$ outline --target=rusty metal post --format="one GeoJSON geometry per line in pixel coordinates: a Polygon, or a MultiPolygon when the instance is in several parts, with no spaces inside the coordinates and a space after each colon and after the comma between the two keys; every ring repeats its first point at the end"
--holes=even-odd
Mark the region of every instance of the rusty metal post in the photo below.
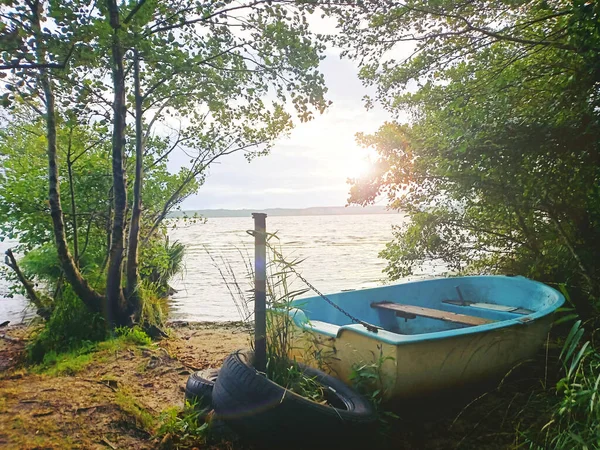
{"type": "Polygon", "coordinates": [[[255,291],[254,306],[255,328],[255,358],[254,365],[255,369],[261,372],[266,372],[266,269],[266,219],[267,215],[263,213],[252,213],[255,227],[254,231],[255,243],[255,291]]]}

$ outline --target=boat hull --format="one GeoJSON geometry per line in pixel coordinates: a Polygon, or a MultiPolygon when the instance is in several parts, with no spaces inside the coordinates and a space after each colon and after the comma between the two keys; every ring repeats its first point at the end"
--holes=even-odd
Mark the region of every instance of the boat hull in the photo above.
{"type": "MultiPolygon", "coordinates": [[[[353,379],[362,370],[371,371],[376,377],[385,402],[419,398],[437,393],[475,390],[479,384],[498,381],[524,360],[533,356],[544,343],[552,323],[552,313],[524,315],[509,321],[499,321],[490,325],[470,327],[436,333],[425,333],[406,336],[380,329],[377,333],[367,331],[361,324],[350,324],[338,327],[332,326],[311,325],[310,320],[302,310],[295,310],[291,314],[296,324],[292,357],[314,366],[319,366],[349,384],[353,384],[353,379]]],[[[562,296],[558,295],[556,305],[562,304],[562,296]]]]}

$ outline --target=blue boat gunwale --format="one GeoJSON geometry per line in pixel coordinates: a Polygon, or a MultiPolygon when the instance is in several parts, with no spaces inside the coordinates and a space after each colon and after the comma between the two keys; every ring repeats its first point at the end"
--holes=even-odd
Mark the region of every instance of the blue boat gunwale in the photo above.
{"type": "MultiPolygon", "coordinates": [[[[565,298],[559,291],[543,283],[520,276],[511,277],[496,275],[487,275],[485,276],[474,276],[452,277],[456,280],[480,278],[491,278],[522,279],[541,286],[543,290],[548,291],[556,296],[556,301],[546,307],[532,313],[511,319],[500,320],[492,323],[448,330],[408,335],[396,333],[381,329],[376,333],[368,330],[360,324],[353,324],[341,325],[335,334],[312,326],[309,318],[301,308],[294,308],[288,312],[296,325],[305,330],[319,333],[330,337],[339,338],[344,332],[351,331],[391,345],[398,345],[443,339],[493,331],[514,326],[528,326],[553,313],[565,303],[565,298]]],[[[439,277],[424,279],[364,289],[359,292],[367,294],[372,291],[391,286],[407,285],[442,279],[439,277]]],[[[320,297],[315,296],[307,298],[294,300],[291,305],[300,305],[304,302],[320,297]]],[[[343,291],[333,294],[345,294],[343,291]]]]}

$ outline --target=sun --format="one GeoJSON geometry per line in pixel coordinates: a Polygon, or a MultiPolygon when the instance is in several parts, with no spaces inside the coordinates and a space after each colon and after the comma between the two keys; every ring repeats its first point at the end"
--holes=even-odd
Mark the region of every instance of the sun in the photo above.
{"type": "Polygon", "coordinates": [[[336,136],[331,135],[321,140],[321,144],[326,150],[320,153],[320,160],[325,163],[324,166],[331,177],[344,182],[349,179],[357,179],[367,177],[372,171],[374,167],[374,163],[377,159],[377,153],[374,149],[361,147],[354,140],[353,135],[347,136],[338,135],[336,136]]]}
{"type": "Polygon", "coordinates": [[[357,157],[349,158],[345,161],[344,161],[340,170],[342,170],[344,174],[347,178],[362,178],[368,175],[372,168],[372,163],[370,159],[362,155],[362,157],[357,157]]]}

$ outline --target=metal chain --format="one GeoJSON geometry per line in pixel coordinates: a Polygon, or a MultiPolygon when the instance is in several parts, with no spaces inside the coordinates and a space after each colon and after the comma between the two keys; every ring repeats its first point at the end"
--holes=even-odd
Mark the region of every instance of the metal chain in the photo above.
{"type": "MultiPolygon", "coordinates": [[[[332,301],[315,287],[290,265],[287,267],[302,281],[312,290],[330,305],[346,316],[354,323],[362,325],[369,331],[377,333],[380,327],[361,320],[351,314],[332,301]]],[[[268,240],[266,240],[266,246],[278,257],[283,261],[285,261],[284,256],[269,244],[268,240]]],[[[256,232],[253,230],[247,230],[248,234],[254,236],[256,232]]]]}

